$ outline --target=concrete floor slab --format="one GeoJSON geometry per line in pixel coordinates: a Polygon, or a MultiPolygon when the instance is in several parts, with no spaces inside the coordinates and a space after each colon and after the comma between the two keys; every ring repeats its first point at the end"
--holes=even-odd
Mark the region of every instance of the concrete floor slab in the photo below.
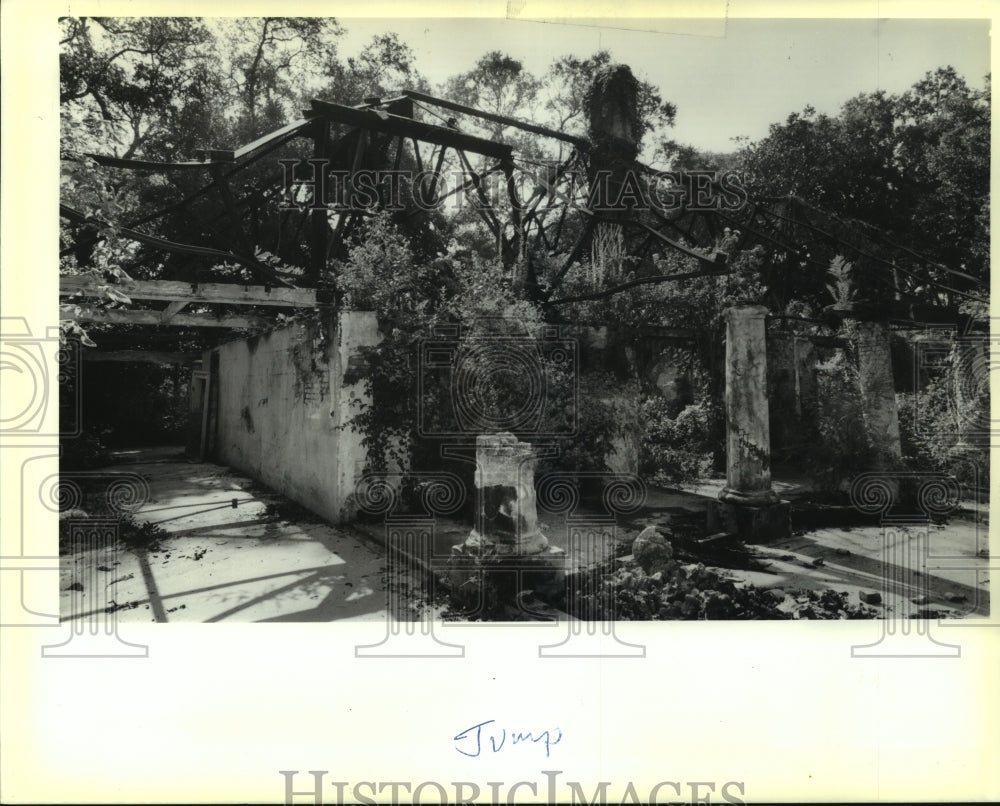
{"type": "MultiPolygon", "coordinates": [[[[98,549],[64,556],[61,571],[61,604],[64,619],[84,618],[113,607],[120,621],[188,622],[325,621],[384,621],[389,611],[390,590],[419,591],[419,580],[404,573],[388,577],[383,552],[352,533],[307,517],[304,521],[286,520],[269,507],[283,500],[260,489],[251,479],[216,465],[158,458],[151,463],[135,462],[127,468],[148,478],[152,498],[134,514],[138,522],[158,524],[167,535],[151,550],[98,549]]],[[[393,596],[394,610],[408,607],[409,598],[393,596]]]]}
{"type": "MultiPolygon", "coordinates": [[[[246,477],[218,465],[183,461],[176,450],[133,453],[127,469],[147,477],[152,497],[136,513],[136,521],[157,524],[166,534],[158,546],[145,550],[100,550],[64,556],[61,571],[62,610],[64,619],[81,618],[113,608],[121,621],[249,622],[260,621],[385,621],[391,601],[395,618],[413,618],[425,601],[420,595],[427,578],[418,572],[386,572],[384,524],[358,524],[345,529],[331,526],[246,477]]],[[[833,590],[846,593],[856,604],[861,594],[882,593],[881,611],[887,616],[914,611],[913,600],[925,595],[927,606],[947,615],[972,617],[990,614],[986,521],[969,516],[929,527],[926,553],[908,551],[916,536],[915,526],[902,526],[887,533],[878,525],[800,530],[787,540],[751,548],[764,569],[715,568],[739,584],[785,591],[793,603],[795,592],[833,590]],[[891,563],[905,564],[906,573],[891,563]],[[886,577],[898,580],[887,587],[886,577]]],[[[709,481],[701,488],[681,490],[650,487],[643,508],[617,525],[616,541],[630,541],[648,523],[699,522],[715,483],[709,481]]],[[[433,551],[439,561],[468,536],[469,526],[454,520],[435,524],[433,551]]],[[[569,548],[566,521],[542,515],[542,529],[554,546],[569,548]]],[[[585,566],[596,557],[570,557],[571,561],[585,566]]]]}

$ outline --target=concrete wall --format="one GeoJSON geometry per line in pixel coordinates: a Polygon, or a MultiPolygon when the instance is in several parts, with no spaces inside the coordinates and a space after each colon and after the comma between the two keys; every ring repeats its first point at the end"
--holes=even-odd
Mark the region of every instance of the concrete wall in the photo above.
{"type": "Polygon", "coordinates": [[[296,324],[259,336],[222,345],[213,351],[218,356],[218,369],[210,381],[216,387],[213,444],[213,458],[246,473],[333,522],[342,522],[353,517],[349,499],[367,458],[361,443],[363,435],[343,427],[358,409],[351,407],[351,400],[365,397],[363,381],[349,386],[343,382],[345,371],[360,358],[359,348],[379,343],[377,320],[372,312],[343,312],[316,324],[296,324]]]}

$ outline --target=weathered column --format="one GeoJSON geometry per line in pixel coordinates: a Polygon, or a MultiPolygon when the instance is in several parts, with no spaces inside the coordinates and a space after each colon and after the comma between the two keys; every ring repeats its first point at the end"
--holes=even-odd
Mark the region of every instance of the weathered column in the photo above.
{"type": "Polygon", "coordinates": [[[522,555],[539,553],[549,545],[546,537],[539,531],[534,484],[534,452],[531,444],[520,442],[512,433],[477,436],[475,483],[477,491],[477,514],[473,538],[495,545],[497,553],[522,555]]]}
{"type": "Polygon", "coordinates": [[[790,507],[787,501],[780,501],[771,487],[770,446],[765,323],[766,308],[758,305],[739,305],[726,310],[726,349],[725,394],[727,425],[727,482],[715,505],[709,507],[709,531],[726,531],[748,542],[756,542],[790,536],[790,507]]]}
{"type": "Polygon", "coordinates": [[[453,601],[473,615],[488,618],[518,619],[532,616],[519,595],[527,589],[544,598],[562,589],[565,551],[550,545],[538,526],[534,480],[535,453],[530,444],[519,442],[512,433],[477,436],[475,482],[477,499],[475,525],[467,539],[461,544],[453,546],[448,565],[453,601]]]}
{"type": "Polygon", "coordinates": [[[892,367],[889,328],[886,323],[877,321],[855,321],[852,327],[856,349],[861,396],[866,426],[874,443],[882,469],[898,465],[902,456],[897,408],[892,367]]]}
{"type": "Polygon", "coordinates": [[[769,415],[767,392],[767,369],[765,327],[766,308],[757,304],[731,307],[725,311],[727,332],[726,347],[725,396],[727,423],[727,483],[719,499],[750,504],[772,503],[778,499],[771,487],[769,415]]]}
{"type": "Polygon", "coordinates": [[[633,208],[644,206],[641,196],[641,188],[631,167],[639,151],[642,134],[641,117],[639,113],[639,83],[626,64],[606,65],[596,73],[584,98],[584,107],[589,124],[588,135],[592,145],[588,165],[589,194],[587,203],[592,210],[601,214],[601,221],[592,218],[588,226],[592,228],[590,264],[596,283],[608,276],[618,276],[623,270],[622,261],[626,253],[624,222],[633,208]]]}

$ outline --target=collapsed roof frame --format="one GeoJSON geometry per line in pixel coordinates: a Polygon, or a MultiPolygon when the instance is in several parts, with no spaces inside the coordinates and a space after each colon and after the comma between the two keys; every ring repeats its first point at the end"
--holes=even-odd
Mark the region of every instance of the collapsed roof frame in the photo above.
{"type": "MultiPolygon", "coordinates": [[[[132,284],[134,298],[168,301],[165,311],[76,309],[80,321],[109,321],[138,324],[241,328],[265,326],[269,320],[256,316],[179,313],[187,303],[216,303],[277,306],[278,291],[314,292],[291,294],[281,306],[306,308],[328,305],[334,300],[316,297],[315,289],[297,288],[295,281],[256,258],[249,242],[239,251],[178,242],[144,233],[135,228],[185,208],[208,193],[219,191],[225,208],[208,224],[227,216],[234,231],[240,230],[240,210],[249,200],[236,201],[229,183],[245,169],[296,138],[312,138],[314,158],[322,159],[331,151],[330,124],[341,124],[360,134],[351,171],[356,170],[366,137],[371,131],[397,139],[397,165],[406,139],[412,140],[417,165],[422,165],[418,142],[438,146],[438,171],[447,148],[455,151],[470,179],[452,193],[473,190],[483,202],[482,180],[493,172],[505,174],[515,233],[525,245],[530,224],[536,224],[535,244],[565,257],[554,278],[557,285],[583,253],[597,223],[605,219],[598,213],[569,200],[539,209],[546,192],[537,190],[529,200],[519,200],[513,180],[514,151],[511,145],[459,131],[453,118],[443,126],[414,119],[414,105],[426,104],[571,144],[571,156],[557,168],[548,195],[551,201],[555,185],[569,180],[571,197],[575,186],[571,168],[593,149],[585,138],[407,89],[387,99],[369,98],[354,107],[315,99],[302,117],[237,149],[203,149],[195,161],[159,162],[93,154],[87,155],[106,167],[153,172],[208,170],[210,182],[180,200],[122,226],[88,216],[68,206],[60,205],[61,217],[92,232],[87,237],[97,240],[103,227],[114,226],[119,234],[159,250],[213,258],[245,267],[263,286],[243,286],[244,293],[225,294],[218,287],[242,287],[236,283],[194,284],[187,291],[168,281],[146,281],[141,295],[132,284]],[[558,252],[567,206],[587,214],[588,219],[568,252],[558,252]],[[542,221],[553,209],[561,209],[555,235],[550,240],[542,221]],[[494,165],[475,172],[466,152],[497,160],[494,165]]],[[[653,244],[663,244],[699,261],[699,271],[645,276],[588,293],[546,300],[550,306],[606,297],[639,285],[731,273],[723,254],[710,256],[686,244],[699,242],[695,230],[707,215],[701,229],[717,234],[720,222],[744,230],[741,247],[753,238],[810,261],[800,245],[790,241],[780,229],[785,222],[816,232],[817,239],[840,244],[893,271],[897,304],[888,315],[908,321],[935,322],[958,320],[956,310],[924,304],[900,287],[895,272],[900,271],[930,285],[972,300],[982,298],[865,251],[832,229],[852,226],[795,197],[751,200],[744,215],[681,208],[669,217],[654,209],[655,226],[637,218],[614,221],[645,234],[640,251],[647,255],[653,244]],[[793,223],[781,211],[791,204],[804,213],[793,223]],[[809,218],[809,212],[824,216],[824,228],[809,218]],[[679,239],[667,237],[666,230],[679,234],[679,239]]],[[[345,215],[331,234],[326,208],[310,210],[309,262],[300,280],[315,287],[325,269],[332,238],[344,237],[345,215]]],[[[985,285],[969,274],[944,266],[875,232],[873,239],[983,289],[985,285]]],[[[61,296],[95,296],[95,286],[72,276],[62,277],[61,296]]],[[[488,228],[499,239],[503,226],[487,203],[476,208],[488,228]]],[[[633,167],[651,178],[665,174],[637,161],[633,167]]]]}

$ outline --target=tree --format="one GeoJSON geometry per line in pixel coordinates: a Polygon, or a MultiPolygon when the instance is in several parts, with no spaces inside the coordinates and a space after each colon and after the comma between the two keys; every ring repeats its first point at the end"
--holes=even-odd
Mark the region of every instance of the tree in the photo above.
{"type": "MultiPolygon", "coordinates": [[[[521,62],[499,51],[490,51],[482,56],[470,70],[449,78],[444,85],[444,95],[454,101],[499,115],[528,120],[532,118],[537,102],[541,82],[523,67],[521,62]]],[[[507,132],[508,127],[501,123],[482,121],[474,121],[475,125],[485,129],[491,139],[508,141],[523,148],[532,141],[524,132],[507,132]]]]}
{"type": "Polygon", "coordinates": [[[206,89],[210,82],[206,64],[211,34],[200,20],[188,18],[152,17],[148,18],[65,18],[61,21],[60,100],[64,113],[64,125],[78,129],[76,136],[87,133],[90,144],[100,143],[100,151],[131,157],[151,143],[165,144],[170,152],[172,127],[178,116],[190,115],[194,107],[211,108],[206,89]]]}
{"type": "Polygon", "coordinates": [[[318,76],[335,64],[337,56],[337,41],[344,31],[333,18],[295,18],[265,17],[261,18],[239,18],[221,23],[221,33],[226,45],[229,84],[240,102],[236,130],[241,140],[251,139],[285,123],[292,112],[291,102],[315,81],[310,81],[311,76],[318,76]]]}
{"type": "Polygon", "coordinates": [[[320,94],[322,98],[348,104],[359,103],[365,96],[385,97],[388,93],[404,89],[428,91],[430,86],[417,69],[413,50],[393,32],[373,36],[357,56],[348,57],[346,63],[339,61],[331,62],[326,69],[331,79],[320,94]]]}
{"type": "MultiPolygon", "coordinates": [[[[904,94],[863,93],[845,103],[836,117],[820,114],[810,107],[789,116],[783,124],[772,125],[767,138],[742,150],[740,162],[750,194],[764,197],[795,196],[848,222],[856,222],[855,231],[870,239],[866,249],[922,255],[920,274],[949,286],[975,287],[939,267],[943,265],[970,275],[984,285],[989,282],[988,241],[990,94],[988,78],[984,90],[973,90],[950,66],[931,72],[904,94]],[[889,249],[888,241],[900,246],[889,249]]],[[[911,283],[909,291],[931,302],[938,302],[939,288],[911,283]]],[[[863,281],[873,274],[865,269],[871,253],[857,264],[863,281]]],[[[808,239],[824,241],[823,233],[812,231],[808,239]]],[[[881,291],[867,287],[867,293],[887,293],[884,282],[881,291]]],[[[840,226],[831,221],[827,230],[840,226]]]]}

